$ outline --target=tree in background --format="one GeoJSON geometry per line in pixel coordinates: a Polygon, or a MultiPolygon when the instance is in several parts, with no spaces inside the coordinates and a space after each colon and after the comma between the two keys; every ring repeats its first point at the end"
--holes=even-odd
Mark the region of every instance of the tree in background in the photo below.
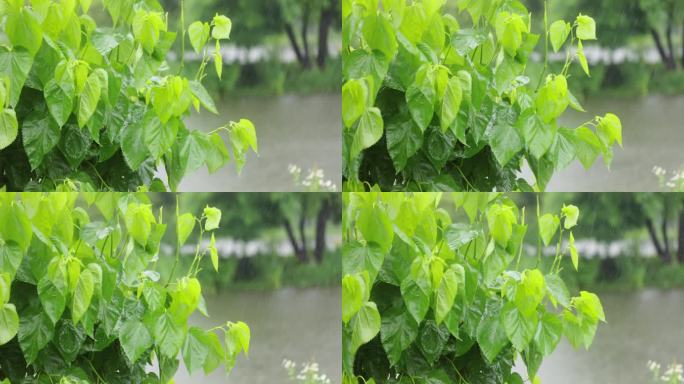
{"type": "MultiPolygon", "coordinates": [[[[677,54],[678,48],[674,45],[676,31],[680,29],[682,34],[681,59],[680,65],[684,70],[684,2],[680,0],[576,0],[550,4],[553,16],[563,16],[576,13],[578,9],[585,13],[591,14],[601,22],[597,27],[601,41],[613,46],[624,44],[626,40],[640,34],[646,34],[650,35],[665,67],[669,70],[677,69],[677,54]]],[[[531,2],[537,7],[543,8],[543,1],[538,0],[531,2]]]]}
{"type": "MultiPolygon", "coordinates": [[[[193,0],[191,5],[186,4],[186,19],[194,19],[198,17],[210,18],[217,11],[230,15],[241,15],[233,19],[235,32],[231,36],[231,41],[239,45],[250,46],[262,44],[269,38],[275,35],[282,34],[286,36],[298,62],[305,69],[313,68],[314,63],[321,68],[326,65],[329,53],[330,31],[341,28],[341,0],[193,0]],[[311,34],[316,33],[316,51],[312,49],[311,34]]],[[[175,12],[179,12],[177,0],[163,0],[175,12]]]]}
{"type": "Polygon", "coordinates": [[[582,193],[574,195],[573,200],[583,212],[582,222],[585,233],[578,232],[578,235],[590,236],[603,241],[613,241],[622,238],[627,231],[634,229],[645,229],[658,257],[664,262],[677,263],[684,263],[684,194],[676,193],[582,193]],[[672,232],[674,228],[674,237],[672,232]]]}
{"type": "Polygon", "coordinates": [[[301,263],[313,261],[320,264],[326,249],[326,229],[329,221],[340,222],[341,202],[338,194],[329,193],[284,193],[282,194],[273,194],[271,197],[286,233],[296,255],[301,263]],[[314,223],[314,239],[313,243],[307,238],[307,228],[312,219],[314,223]],[[309,249],[313,245],[313,250],[309,249]]]}
{"type": "MultiPolygon", "coordinates": [[[[266,230],[279,228],[284,231],[296,257],[302,263],[313,262],[322,263],[327,246],[327,228],[330,223],[340,223],[341,201],[340,195],[333,193],[222,193],[218,194],[210,194],[208,198],[200,200],[223,210],[221,224],[232,237],[240,239],[252,239],[258,237],[266,230]]],[[[193,204],[191,200],[186,204],[193,204]]],[[[201,199],[192,199],[196,201],[201,199]]]]}
{"type": "Polygon", "coordinates": [[[277,0],[282,12],[282,24],[298,61],[303,68],[311,68],[313,60],[308,38],[309,34],[309,29],[312,23],[312,16],[317,18],[318,32],[317,34],[318,38],[316,63],[321,69],[325,66],[329,53],[329,33],[335,22],[339,20],[341,15],[340,0],[277,0]],[[299,25],[299,34],[300,38],[297,37],[297,25],[299,25]]]}

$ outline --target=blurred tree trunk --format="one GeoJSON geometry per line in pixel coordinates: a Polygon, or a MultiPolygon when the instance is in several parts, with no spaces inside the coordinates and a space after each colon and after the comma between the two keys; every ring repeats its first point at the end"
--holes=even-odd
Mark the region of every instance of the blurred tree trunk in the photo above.
{"type": "Polygon", "coordinates": [[[305,68],[311,68],[310,51],[308,41],[308,31],[310,20],[311,8],[309,2],[305,2],[302,19],[302,25],[301,36],[304,54],[306,60],[303,64],[305,68]]]}
{"type": "Polygon", "coordinates": [[[292,25],[288,23],[289,24],[285,24],[285,30],[289,40],[298,62],[302,65],[307,61],[303,54],[299,45],[292,25]]]}
{"type": "MultiPolygon", "coordinates": [[[[664,214],[661,223],[661,230],[663,238],[664,251],[664,255],[669,262],[673,261],[673,259],[670,247],[670,242],[668,232],[668,223],[667,216],[668,215],[664,214]]],[[[666,203],[665,213],[667,211],[668,207],[666,203]]]]}
{"type": "Polygon", "coordinates": [[[305,248],[305,245],[301,247],[296,237],[291,224],[288,219],[284,219],[283,222],[287,235],[294,252],[300,263],[307,263],[308,259],[305,248]]]}
{"type": "Polygon", "coordinates": [[[662,61],[665,66],[668,70],[672,70],[676,69],[673,58],[670,57],[664,46],[659,32],[655,28],[651,28],[651,34],[653,38],[662,61]]]}
{"type": "Polygon", "coordinates": [[[336,16],[337,5],[340,1],[336,0],[330,0],[327,7],[322,7],[319,21],[318,42],[318,50],[317,63],[320,69],[324,67],[328,58],[329,50],[328,39],[329,41],[329,33],[336,16]]]}
{"type": "Polygon", "coordinates": [[[324,253],[326,249],[326,232],[327,222],[333,212],[332,205],[329,199],[325,199],[322,203],[319,211],[317,216],[316,225],[316,240],[314,252],[314,257],[317,263],[322,263],[324,253]]]}
{"type": "Polygon", "coordinates": [[[657,254],[663,261],[667,261],[668,257],[666,255],[663,247],[660,242],[653,222],[651,218],[646,218],[646,225],[649,235],[654,246],[657,254]]]}
{"type": "Polygon", "coordinates": [[[299,224],[299,229],[301,241],[300,247],[303,257],[303,262],[308,262],[309,258],[307,241],[306,234],[306,219],[305,212],[302,212],[302,216],[300,217],[299,224]]]}

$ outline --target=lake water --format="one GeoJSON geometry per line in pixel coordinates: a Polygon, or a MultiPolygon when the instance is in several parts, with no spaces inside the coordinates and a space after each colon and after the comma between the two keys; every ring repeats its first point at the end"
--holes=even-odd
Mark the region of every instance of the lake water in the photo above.
{"type": "Polygon", "coordinates": [[[684,322],[684,291],[668,291],[646,290],[641,292],[600,294],[608,323],[599,326],[593,345],[588,351],[583,350],[575,351],[564,338],[554,353],[543,362],[540,373],[542,383],[565,384],[649,384],[651,376],[646,364],[650,360],[660,362],[663,367],[674,361],[684,363],[684,322]]]}
{"type": "MultiPolygon", "coordinates": [[[[647,96],[633,99],[591,99],[583,102],[583,106],[587,109],[588,113],[579,113],[569,109],[561,122],[561,126],[576,127],[598,115],[602,116],[609,111],[619,116],[623,125],[623,149],[616,149],[611,171],[605,167],[600,157],[594,167],[588,171],[578,162],[573,163],[566,169],[556,174],[547,187],[547,191],[582,192],[624,192],[659,191],[658,180],[652,172],[653,167],[657,165],[670,171],[679,170],[684,164],[684,152],[681,147],[684,142],[684,97],[647,96]]],[[[529,180],[531,174],[528,169],[525,174],[529,180]]]]}
{"type": "Polygon", "coordinates": [[[267,292],[224,292],[218,295],[206,297],[207,305],[211,318],[206,318],[200,315],[191,317],[191,324],[208,329],[228,320],[245,322],[251,327],[251,341],[249,358],[241,356],[238,360],[235,368],[228,377],[221,368],[210,375],[204,377],[200,372],[190,377],[184,367],[180,367],[175,379],[176,384],[193,384],[197,383],[210,384],[259,384],[288,383],[287,375],[281,364],[284,358],[300,363],[315,361],[319,364],[321,373],[325,373],[335,383],[341,382],[341,290],[336,288],[294,289],[289,288],[267,292]]]}
{"type": "Polygon", "coordinates": [[[277,97],[249,97],[220,101],[217,106],[221,116],[213,115],[205,111],[200,114],[195,114],[186,120],[188,127],[207,131],[211,131],[231,121],[237,121],[242,118],[250,119],[255,124],[259,145],[259,155],[250,153],[241,175],[237,175],[234,162],[210,176],[205,168],[186,176],[180,186],[179,190],[185,192],[253,191],[284,192],[296,190],[288,170],[288,164],[298,165],[305,172],[314,166],[324,171],[326,179],[332,180],[338,187],[341,179],[341,97],[338,93],[306,96],[289,95],[277,97]]]}

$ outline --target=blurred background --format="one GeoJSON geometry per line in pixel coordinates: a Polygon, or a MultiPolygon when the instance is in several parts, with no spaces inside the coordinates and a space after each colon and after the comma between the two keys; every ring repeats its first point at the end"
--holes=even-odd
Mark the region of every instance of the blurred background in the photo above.
{"type": "MultiPolygon", "coordinates": [[[[653,166],[660,166],[671,173],[665,179],[676,176],[682,169],[684,158],[679,147],[684,140],[682,121],[684,101],[684,0],[548,0],[549,23],[561,18],[572,23],[579,12],[589,15],[596,19],[598,42],[586,42],[584,49],[590,63],[591,79],[587,77],[578,66],[573,66],[569,82],[571,90],[580,100],[588,113],[579,113],[569,109],[561,122],[563,126],[576,127],[596,116],[611,112],[620,117],[623,125],[624,149],[616,150],[611,171],[598,164],[588,172],[578,162],[554,176],[548,187],[547,191],[656,191],[666,186],[653,174],[653,166]]],[[[544,0],[524,0],[533,15],[533,30],[543,31],[544,0]]],[[[559,72],[565,59],[565,52],[552,55],[553,71],[559,72]]]]}
{"type": "MultiPolygon", "coordinates": [[[[241,175],[237,174],[233,162],[212,176],[204,169],[187,176],[178,190],[190,192],[253,191],[298,191],[311,189],[294,179],[288,165],[298,166],[302,171],[302,178],[323,173],[325,179],[337,184],[341,179],[341,138],[340,134],[341,98],[341,0],[158,0],[168,13],[168,29],[179,33],[167,59],[171,71],[179,67],[181,55],[181,4],[184,4],[186,30],[193,21],[211,22],[215,14],[224,14],[232,20],[231,39],[222,41],[223,76],[220,80],[216,74],[213,61],[208,64],[207,77],[203,83],[215,100],[219,116],[203,111],[186,119],[189,128],[211,131],[230,122],[245,118],[252,120],[256,127],[259,144],[259,155],[250,154],[241,175]]],[[[184,75],[194,79],[203,58],[195,52],[186,37],[184,75]]],[[[100,2],[95,2],[89,14],[104,25],[111,25],[111,20],[100,2]]],[[[213,46],[209,45],[209,56],[213,55],[213,46]]]]}
{"type": "MultiPolygon", "coordinates": [[[[578,226],[573,229],[580,258],[578,273],[574,270],[569,257],[564,257],[562,275],[572,294],[584,289],[597,293],[604,307],[607,323],[599,325],[593,344],[589,350],[575,351],[564,338],[557,349],[542,363],[540,373],[541,383],[568,384],[617,383],[641,384],[662,382],[681,383],[681,371],[679,381],[662,380],[670,365],[684,362],[684,334],[681,327],[684,314],[684,193],[546,193],[542,194],[510,194],[522,206],[526,206],[528,229],[527,241],[534,242],[538,231],[534,214],[538,196],[542,213],[559,213],[563,204],[575,204],[580,210],[578,226]],[[656,381],[647,364],[651,360],[662,364],[656,381]]],[[[527,244],[532,251],[528,252],[527,265],[535,265],[535,244],[527,244]]],[[[548,270],[554,257],[544,257],[542,270],[548,270]]],[[[556,245],[547,250],[552,254],[556,245]]]]}
{"type": "MultiPolygon", "coordinates": [[[[341,279],[341,233],[340,229],[341,195],[331,193],[188,193],[174,194],[149,194],[155,206],[163,205],[168,228],[158,265],[159,271],[165,280],[174,271],[173,242],[175,238],[173,216],[177,195],[181,213],[200,215],[206,204],[222,209],[221,226],[215,233],[220,262],[218,274],[214,271],[209,258],[205,258],[199,275],[210,318],[195,313],[190,320],[191,324],[209,328],[229,321],[244,321],[251,329],[251,341],[249,357],[240,356],[234,369],[228,376],[220,369],[208,376],[198,373],[191,378],[183,366],[179,369],[174,381],[178,384],[193,383],[326,383],[322,381],[290,380],[288,370],[282,365],[285,358],[296,364],[296,374],[308,366],[310,373],[315,367],[318,375],[326,375],[334,384],[341,381],[341,292],[339,287],[341,279]]],[[[174,276],[181,276],[190,268],[198,239],[191,237],[183,248],[174,276]]]]}
{"type": "MultiPolygon", "coordinates": [[[[231,40],[221,45],[224,65],[222,80],[211,72],[205,85],[217,99],[218,116],[205,113],[193,116],[186,121],[193,128],[212,130],[232,120],[250,118],[256,126],[259,143],[259,156],[250,155],[241,176],[230,165],[212,176],[205,169],[188,176],[181,185],[180,191],[293,191],[309,189],[294,178],[287,166],[293,165],[302,169],[304,179],[309,174],[323,172],[325,179],[337,184],[341,179],[341,138],[340,134],[341,98],[341,0],[184,0],[186,25],[196,20],[211,21],[216,13],[224,14],[232,20],[231,40]]],[[[180,0],[159,0],[169,12],[169,28],[180,31],[180,0]]],[[[189,47],[185,56],[187,71],[194,74],[202,59],[189,47]]],[[[180,58],[180,45],[176,44],[172,62],[180,58]]]]}

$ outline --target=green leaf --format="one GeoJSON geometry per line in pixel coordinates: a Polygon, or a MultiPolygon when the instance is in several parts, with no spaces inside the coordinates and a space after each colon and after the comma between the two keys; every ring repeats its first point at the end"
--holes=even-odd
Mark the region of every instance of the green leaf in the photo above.
{"type": "Polygon", "coordinates": [[[9,80],[9,104],[12,108],[16,106],[23,88],[34,62],[32,54],[23,48],[17,47],[10,51],[3,47],[0,47],[0,74],[5,75],[9,80]]]}
{"type": "Polygon", "coordinates": [[[494,240],[502,247],[506,247],[513,233],[513,224],[517,221],[511,207],[506,205],[498,204],[494,204],[489,207],[487,211],[487,221],[490,232],[494,240]]]}
{"type": "Polygon", "coordinates": [[[216,240],[215,239],[214,233],[212,233],[211,239],[209,247],[211,261],[215,271],[218,272],[219,268],[219,258],[217,249],[215,245],[216,240]]]}
{"type": "Polygon", "coordinates": [[[550,214],[546,214],[539,218],[539,232],[544,245],[548,246],[558,230],[560,224],[560,220],[558,216],[550,214]]]}
{"type": "Polygon", "coordinates": [[[350,80],[343,85],[342,92],[342,116],[345,127],[350,128],[361,117],[365,110],[368,97],[368,89],[365,82],[361,80],[350,80]]]}
{"type": "Polygon", "coordinates": [[[571,25],[563,20],[558,20],[551,24],[549,29],[550,39],[554,52],[558,52],[565,42],[570,34],[572,27],[571,25]]]}
{"type": "MultiPolygon", "coordinates": [[[[148,110],[145,114],[140,128],[144,129],[144,142],[151,155],[156,159],[162,158],[164,154],[168,152],[176,141],[179,129],[180,122],[176,119],[171,119],[166,123],[162,123],[153,110],[148,110]]],[[[138,155],[131,155],[131,158],[135,158],[138,155]]],[[[140,158],[142,158],[141,154],[136,161],[140,158]]]]}
{"type": "Polygon", "coordinates": [[[386,16],[382,13],[377,14],[371,14],[364,20],[363,27],[363,36],[366,42],[371,49],[380,51],[384,53],[386,57],[391,58],[397,53],[398,47],[393,26],[386,16]]]}
{"type": "Polygon", "coordinates": [[[367,343],[375,337],[379,333],[381,325],[381,318],[375,303],[371,302],[365,302],[354,317],[351,323],[351,342],[353,354],[361,346],[367,343]]]}
{"type": "Polygon", "coordinates": [[[210,27],[208,23],[203,23],[199,21],[196,21],[189,26],[188,29],[189,38],[193,48],[196,53],[200,54],[202,50],[205,46],[210,36],[210,27]]]}
{"type": "Polygon", "coordinates": [[[571,231],[569,238],[569,248],[571,256],[572,263],[576,271],[578,271],[578,268],[579,258],[577,250],[575,246],[575,241],[573,233],[571,231]]]}
{"type": "Polygon", "coordinates": [[[589,318],[593,321],[601,320],[601,321],[605,322],[605,316],[603,308],[599,298],[596,294],[589,292],[585,291],[581,291],[580,296],[573,299],[573,302],[577,310],[589,318]]]}
{"type": "Polygon", "coordinates": [[[219,40],[220,39],[229,39],[232,27],[232,22],[228,17],[221,15],[216,15],[213,19],[213,25],[214,27],[212,31],[212,38],[219,40]]]}
{"type": "Polygon", "coordinates": [[[72,321],[77,325],[87,311],[91,303],[94,291],[95,282],[91,270],[84,270],[80,275],[73,295],[72,304],[72,321]]]}
{"type": "Polygon", "coordinates": [[[193,94],[200,102],[202,106],[207,109],[210,113],[218,114],[214,101],[205,88],[200,82],[194,81],[190,81],[189,84],[193,94]]]}
{"type": "Polygon", "coordinates": [[[186,213],[178,216],[176,225],[178,237],[178,242],[179,246],[184,245],[187,239],[192,232],[194,228],[195,222],[195,218],[191,213],[186,213]]]}
{"type": "Polygon", "coordinates": [[[534,342],[544,357],[549,356],[554,350],[560,341],[563,330],[563,326],[561,320],[556,315],[549,313],[544,313],[539,326],[534,337],[534,342]]]}
{"type": "Polygon", "coordinates": [[[9,303],[5,303],[0,311],[0,346],[4,345],[14,338],[17,333],[19,329],[19,318],[14,305],[9,303]]]}
{"type": "Polygon", "coordinates": [[[205,345],[207,345],[209,349],[209,352],[203,366],[204,373],[207,374],[213,371],[222,363],[226,360],[226,353],[223,346],[215,332],[206,332],[205,345]]]}
{"type": "Polygon", "coordinates": [[[408,105],[410,113],[413,119],[424,133],[433,118],[436,99],[437,95],[435,91],[435,79],[432,70],[429,66],[425,65],[418,72],[413,83],[409,87],[406,91],[406,101],[408,105]]]}
{"type": "Polygon", "coordinates": [[[165,24],[160,13],[156,12],[151,12],[144,10],[139,10],[134,14],[132,26],[133,33],[137,41],[141,43],[145,51],[150,54],[154,52],[155,47],[159,41],[160,37],[160,31],[165,28],[165,24]]]}
{"type": "Polygon", "coordinates": [[[603,118],[600,118],[597,128],[598,137],[605,146],[611,146],[616,140],[621,147],[622,145],[622,125],[620,119],[615,115],[611,113],[607,113],[603,118]]]}
{"type": "Polygon", "coordinates": [[[210,174],[213,174],[228,163],[230,162],[230,156],[228,150],[225,143],[221,137],[218,133],[213,133],[209,135],[210,149],[206,154],[206,163],[210,174]]]}
{"type": "Polygon", "coordinates": [[[550,299],[554,306],[558,303],[562,306],[567,308],[570,304],[570,296],[567,288],[565,284],[561,278],[556,274],[550,274],[545,276],[545,282],[547,291],[550,299]]]}
{"type": "Polygon", "coordinates": [[[568,106],[570,101],[567,83],[567,79],[562,75],[554,75],[548,77],[546,83],[538,92],[535,102],[536,109],[542,119],[545,123],[549,123],[561,116],[568,106]]]}
{"type": "Polygon", "coordinates": [[[516,124],[516,128],[522,133],[526,144],[530,153],[537,159],[538,159],[545,155],[552,147],[556,134],[555,130],[552,126],[544,124],[540,117],[532,109],[528,109],[520,116],[516,124]]]}
{"type": "Polygon", "coordinates": [[[597,327],[597,322],[582,317],[578,317],[568,310],[564,310],[563,315],[563,332],[574,348],[577,348],[582,345],[588,349],[592,343],[597,327]]]}
{"type": "Polygon", "coordinates": [[[239,321],[231,325],[229,332],[231,334],[233,341],[234,339],[237,343],[238,350],[244,351],[245,355],[249,355],[249,349],[251,334],[249,327],[243,322],[239,321]]]}
{"type": "Polygon", "coordinates": [[[441,282],[436,291],[435,306],[435,320],[438,326],[444,320],[447,315],[452,309],[458,290],[458,285],[464,282],[459,280],[459,276],[454,269],[450,268],[443,274],[441,282]]]}
{"type": "Polygon", "coordinates": [[[369,274],[369,279],[372,283],[377,276],[383,264],[385,253],[379,244],[374,241],[370,242],[365,245],[355,241],[348,241],[343,246],[343,252],[344,256],[342,260],[343,272],[346,274],[350,274],[366,272],[369,274]]]}
{"type": "Polygon", "coordinates": [[[22,6],[20,9],[12,11],[8,13],[5,28],[5,33],[14,47],[22,47],[29,51],[33,57],[37,53],[41,45],[43,38],[42,30],[39,22],[31,9],[22,6]]]}
{"type": "Polygon", "coordinates": [[[411,273],[411,276],[403,280],[400,287],[402,297],[408,312],[412,315],[416,322],[420,323],[425,317],[429,309],[431,289],[430,284],[430,271],[423,265],[411,273]]]}
{"type": "Polygon", "coordinates": [[[515,155],[523,149],[523,141],[517,129],[514,127],[515,123],[515,118],[510,111],[506,111],[504,116],[499,116],[496,121],[492,129],[492,135],[490,141],[490,145],[495,156],[500,165],[504,167],[508,164],[515,155]]]}
{"type": "Polygon", "coordinates": [[[121,139],[121,148],[125,161],[131,170],[137,171],[148,156],[149,151],[146,145],[144,124],[145,110],[142,106],[135,106],[129,115],[130,121],[123,129],[121,139]]]}
{"type": "Polygon", "coordinates": [[[18,124],[16,115],[14,110],[10,109],[4,109],[0,115],[0,150],[5,149],[15,141],[18,133],[18,124]]]}
{"type": "Polygon", "coordinates": [[[47,83],[45,87],[44,92],[47,105],[52,116],[59,127],[62,127],[68,120],[71,115],[73,108],[73,86],[71,89],[71,93],[66,92],[54,78],[47,83]]]}
{"type": "Polygon", "coordinates": [[[536,312],[529,315],[525,314],[518,309],[514,303],[508,302],[504,307],[501,316],[506,335],[513,345],[518,351],[523,351],[531,341],[534,336],[537,329],[538,319],[536,312]]]}
{"type": "MultiPolygon", "coordinates": [[[[12,244],[16,244],[25,254],[28,250],[31,243],[33,230],[28,216],[24,209],[15,202],[8,202],[0,207],[0,236],[8,245],[9,249],[4,248],[3,251],[15,252],[12,244]]],[[[11,263],[16,256],[13,254],[4,254],[5,257],[9,256],[11,263]]]]}
{"type": "Polygon", "coordinates": [[[539,270],[534,269],[532,270],[527,270],[523,272],[521,281],[517,286],[514,300],[517,307],[526,317],[529,317],[536,313],[539,306],[541,304],[546,292],[544,277],[539,270]]]}
{"type": "Polygon", "coordinates": [[[600,140],[592,130],[585,126],[575,129],[575,142],[576,154],[580,161],[586,169],[590,169],[598,157],[601,152],[602,145],[600,140]]]}
{"type": "Polygon", "coordinates": [[[54,325],[61,317],[66,307],[67,297],[66,285],[64,281],[60,284],[56,284],[49,278],[45,275],[40,281],[38,285],[38,295],[45,312],[49,317],[54,325]]]}
{"type": "Polygon", "coordinates": [[[119,339],[122,348],[125,354],[131,363],[137,362],[138,360],[147,349],[153,346],[153,338],[149,331],[142,322],[135,319],[131,319],[126,321],[119,331],[119,339]]]}
{"type": "Polygon", "coordinates": [[[94,114],[101,97],[102,89],[106,89],[107,79],[107,72],[101,69],[97,69],[88,76],[85,86],[79,96],[78,123],[81,128],[85,126],[94,114]]]}
{"type": "Polygon", "coordinates": [[[152,229],[151,224],[156,222],[151,210],[151,205],[133,203],[128,206],[124,216],[126,227],[130,236],[134,240],[143,247],[147,245],[152,229]]]}
{"type": "Polygon", "coordinates": [[[392,160],[397,173],[402,171],[406,166],[408,160],[416,154],[422,146],[424,141],[423,132],[420,128],[410,117],[404,115],[400,115],[387,122],[386,129],[385,128],[388,151],[392,160]]]}
{"type": "Polygon", "coordinates": [[[209,347],[205,344],[206,337],[202,329],[195,327],[191,327],[185,339],[185,343],[183,345],[183,361],[185,362],[185,366],[190,374],[192,374],[202,368],[209,354],[209,347]]]}
{"type": "Polygon", "coordinates": [[[360,279],[353,275],[345,275],[342,281],[342,321],[346,324],[360,309],[363,303],[364,295],[363,293],[364,289],[360,280],[360,279]]]}
{"type": "Polygon", "coordinates": [[[216,72],[219,79],[221,79],[222,75],[223,67],[223,57],[219,41],[217,39],[215,49],[213,55],[215,67],[216,72]]]}
{"type": "Polygon", "coordinates": [[[582,41],[580,41],[582,40],[578,41],[577,54],[580,64],[583,70],[587,75],[588,76],[590,76],[590,72],[587,59],[585,54],[584,51],[582,41]]]}
{"type": "MultiPolygon", "coordinates": [[[[27,363],[31,364],[36,360],[38,353],[52,341],[54,334],[54,326],[46,313],[41,311],[37,313],[22,314],[19,323],[18,337],[20,346],[23,352],[27,363]]],[[[5,327],[0,327],[1,330],[5,327]]]]}
{"type": "Polygon", "coordinates": [[[350,150],[350,157],[353,159],[357,157],[362,151],[370,147],[379,141],[383,133],[384,125],[380,110],[377,108],[373,107],[365,110],[359,121],[350,150]]]}
{"type": "Polygon", "coordinates": [[[165,356],[171,358],[175,358],[179,353],[184,342],[185,334],[183,325],[177,323],[167,311],[157,318],[154,327],[154,341],[158,348],[160,353],[165,356]]]}
{"type": "Polygon", "coordinates": [[[577,38],[581,40],[596,40],[596,25],[594,19],[588,16],[580,14],[576,20],[577,25],[576,34],[577,38]]]}
{"type": "Polygon", "coordinates": [[[24,253],[19,245],[15,242],[10,240],[0,245],[0,271],[9,274],[10,280],[13,280],[20,266],[24,256],[24,253]]]}
{"type": "Polygon", "coordinates": [[[210,231],[214,230],[218,228],[221,220],[221,210],[217,208],[206,206],[203,212],[206,219],[205,224],[205,231],[210,231]]]}
{"type": "Polygon", "coordinates": [[[6,272],[0,272],[0,305],[3,305],[9,302],[10,297],[11,283],[11,276],[6,272]]]}
{"type": "Polygon", "coordinates": [[[446,132],[451,126],[458,115],[462,100],[462,91],[460,81],[458,77],[450,77],[445,90],[444,96],[442,97],[441,118],[440,120],[442,132],[446,132]]]}
{"type": "Polygon", "coordinates": [[[383,347],[387,354],[387,358],[392,366],[396,365],[399,361],[403,353],[417,338],[419,329],[419,325],[403,306],[398,306],[391,309],[382,315],[380,334],[383,347]]]}
{"type": "Polygon", "coordinates": [[[38,113],[34,113],[29,116],[24,121],[21,128],[22,132],[24,148],[28,157],[32,169],[35,170],[41,165],[44,158],[59,143],[60,135],[60,128],[50,115],[42,115],[38,113]]]}
{"type": "Polygon", "coordinates": [[[485,357],[490,364],[494,362],[496,358],[509,341],[503,328],[500,315],[502,306],[501,302],[497,300],[489,303],[477,328],[477,341],[482,352],[485,357]]]}
{"type": "Polygon", "coordinates": [[[374,205],[361,211],[357,219],[356,226],[365,240],[369,243],[374,243],[379,246],[383,253],[387,253],[391,249],[394,233],[391,221],[387,214],[381,206],[374,205]]]}

